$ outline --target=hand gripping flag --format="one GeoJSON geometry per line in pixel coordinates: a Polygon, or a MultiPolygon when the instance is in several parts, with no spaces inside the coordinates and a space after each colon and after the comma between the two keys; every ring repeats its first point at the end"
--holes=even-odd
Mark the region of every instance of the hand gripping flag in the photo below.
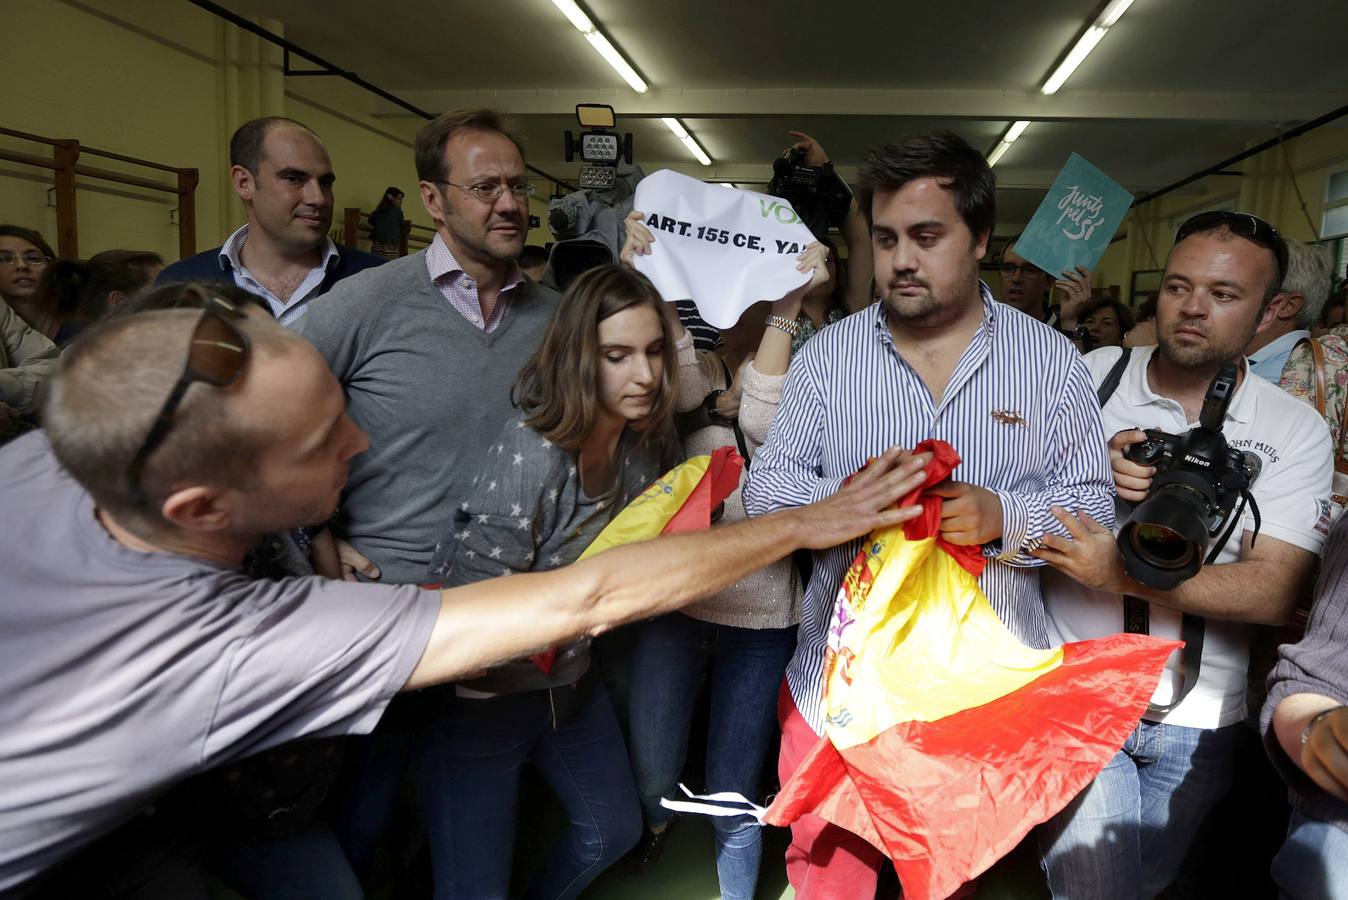
{"type": "MultiPolygon", "coordinates": [[[[578,562],[610,548],[655,538],[660,535],[702,530],[711,526],[713,513],[738,486],[744,462],[734,448],[726,446],[715,450],[712,454],[693,457],[675,467],[648,487],[615,516],[580,556],[578,562]]],[[[549,673],[555,658],[555,650],[548,650],[530,657],[537,667],[545,673],[549,673]]]]}
{"type": "Polygon", "coordinates": [[[961,459],[947,443],[928,440],[916,450],[933,452],[925,486],[902,500],[900,505],[923,504],[924,514],[904,525],[871,533],[844,579],[835,604],[824,673],[824,734],[763,816],[768,824],[785,825],[810,812],[867,839],[893,859],[907,900],[940,900],[987,869],[1037,825],[1061,810],[1113,757],[1139,719],[1155,689],[1167,657],[1181,643],[1127,633],[1044,651],[1023,646],[1003,625],[977,584],[984,562],[979,548],[950,545],[939,538],[941,498],[923,496],[924,489],[946,479],[961,459]]]}

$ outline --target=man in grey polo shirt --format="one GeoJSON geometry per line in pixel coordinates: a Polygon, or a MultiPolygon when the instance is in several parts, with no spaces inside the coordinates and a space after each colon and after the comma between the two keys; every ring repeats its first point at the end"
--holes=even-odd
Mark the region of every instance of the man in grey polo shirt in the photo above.
{"type": "Polygon", "coordinates": [[[253,582],[238,569],[245,553],[264,534],[321,518],[336,504],[351,460],[369,445],[346,413],[340,388],[311,346],[276,324],[214,299],[206,311],[178,309],[130,315],[87,333],[65,356],[45,407],[45,428],[0,450],[0,508],[15,526],[0,531],[0,659],[0,894],[36,886],[35,879],[155,800],[174,783],[198,771],[299,738],[369,731],[394,693],[441,682],[703,597],[800,546],[836,542],[912,516],[884,509],[921,480],[912,466],[895,468],[895,453],[838,500],[770,519],[665,540],[655,553],[648,545],[619,549],[552,573],[517,575],[444,592],[303,578],[253,582]]]}

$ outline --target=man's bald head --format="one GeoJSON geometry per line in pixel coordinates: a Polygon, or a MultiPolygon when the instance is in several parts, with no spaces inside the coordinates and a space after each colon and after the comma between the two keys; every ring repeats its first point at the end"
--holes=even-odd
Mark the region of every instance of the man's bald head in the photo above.
{"type": "MultiPolygon", "coordinates": [[[[88,332],[72,344],[50,386],[44,410],[44,424],[58,459],[94,498],[100,507],[130,525],[136,522],[155,529],[164,525],[158,507],[169,493],[186,483],[245,489],[253,476],[255,460],[270,436],[266,424],[242,412],[239,397],[256,366],[305,346],[302,339],[266,318],[249,316],[233,322],[249,340],[250,351],[241,380],[224,389],[197,381],[188,388],[164,438],[145,463],[140,481],[149,503],[138,507],[131,499],[127,472],[186,364],[192,337],[203,314],[200,309],[168,309],[121,317],[88,332]]],[[[176,285],[161,290],[210,291],[214,288],[176,285]]]]}

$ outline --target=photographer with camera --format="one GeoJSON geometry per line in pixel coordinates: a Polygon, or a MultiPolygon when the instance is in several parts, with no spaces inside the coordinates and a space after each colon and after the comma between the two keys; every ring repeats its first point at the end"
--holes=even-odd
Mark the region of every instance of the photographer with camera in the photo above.
{"type": "Polygon", "coordinates": [[[1275,228],[1252,216],[1217,210],[1195,216],[1181,226],[1167,262],[1157,310],[1157,346],[1128,350],[1104,348],[1086,357],[1099,391],[1119,503],[1120,539],[1085,514],[1054,510],[1071,534],[1071,541],[1047,533],[1035,554],[1054,568],[1043,577],[1044,597],[1054,638],[1063,643],[1126,631],[1183,639],[1187,646],[1172,658],[1148,711],[1116,757],[1077,799],[1039,830],[1043,865],[1054,898],[1154,897],[1173,880],[1204,817],[1230,785],[1238,723],[1246,717],[1247,625],[1286,620],[1314,567],[1327,531],[1331,462],[1328,431],[1320,418],[1265,380],[1249,376],[1243,348],[1270,324],[1287,262],[1287,246],[1275,228]]]}

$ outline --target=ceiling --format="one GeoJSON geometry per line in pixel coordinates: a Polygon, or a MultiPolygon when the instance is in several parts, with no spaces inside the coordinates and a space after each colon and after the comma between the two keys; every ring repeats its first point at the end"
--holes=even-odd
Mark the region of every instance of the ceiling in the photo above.
{"type": "MultiPolygon", "coordinates": [[[[534,167],[573,180],[579,164],[563,162],[562,132],[577,129],[574,104],[600,101],[616,108],[619,129],[633,133],[637,160],[647,172],[670,167],[704,179],[760,186],[770,177],[770,161],[789,144],[788,129],[816,136],[845,176],[853,172],[869,146],[906,135],[948,127],[988,153],[1014,119],[1033,122],[997,165],[999,229],[1024,224],[1070,152],[1078,152],[1139,195],[1207,168],[1281,131],[1348,104],[1348,4],[1339,0],[1137,0],[1054,97],[1037,89],[1105,3],[1094,0],[978,0],[933,4],[834,1],[824,4],[696,0],[657,3],[581,0],[581,5],[651,86],[643,95],[630,90],[548,0],[495,0],[489,3],[401,0],[372,7],[368,0],[227,0],[222,4],[242,15],[281,20],[287,39],[430,112],[487,105],[507,114],[534,167]],[[657,118],[678,115],[715,162],[700,166],[657,118]]],[[[419,123],[413,114],[370,94],[367,109],[401,131],[419,123]]],[[[1215,176],[1185,189],[1195,193],[1232,190],[1232,176],[1215,176]]]]}

